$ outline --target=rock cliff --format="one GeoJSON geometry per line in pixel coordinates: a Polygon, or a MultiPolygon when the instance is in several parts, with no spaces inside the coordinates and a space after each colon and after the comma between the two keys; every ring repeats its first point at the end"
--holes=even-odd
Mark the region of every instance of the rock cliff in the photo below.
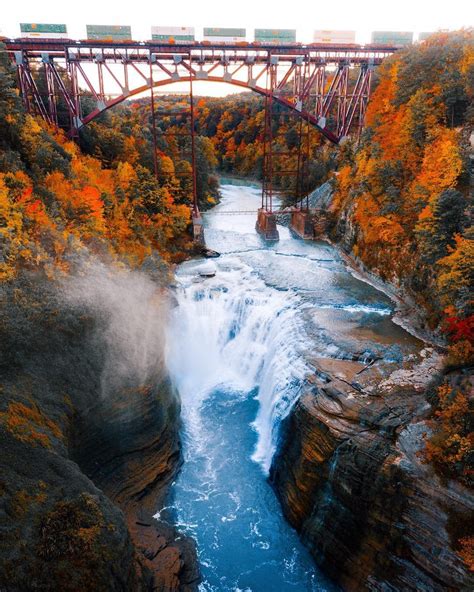
{"type": "Polygon", "coordinates": [[[153,520],[180,462],[179,430],[179,402],[166,377],[162,361],[162,330],[155,342],[164,298],[159,285],[145,275],[93,266],[79,273],[79,281],[65,284],[25,272],[12,283],[2,285],[2,316],[0,325],[1,363],[0,430],[1,449],[0,510],[0,589],[11,592],[44,591],[194,591],[198,577],[193,542],[177,536],[172,526],[153,520]]]}
{"type": "Polygon", "coordinates": [[[474,513],[474,498],[469,490],[456,482],[441,480],[429,465],[424,464],[418,454],[428,428],[424,421],[430,409],[423,392],[440,366],[440,357],[431,350],[424,350],[417,364],[392,370],[376,364],[366,369],[360,363],[340,361],[336,366],[323,359],[314,360],[315,374],[310,378],[306,391],[293,408],[282,427],[279,447],[271,469],[271,478],[287,519],[299,532],[318,564],[346,590],[412,590],[439,591],[472,589],[474,580],[455,551],[457,539],[468,534],[474,513]]]}

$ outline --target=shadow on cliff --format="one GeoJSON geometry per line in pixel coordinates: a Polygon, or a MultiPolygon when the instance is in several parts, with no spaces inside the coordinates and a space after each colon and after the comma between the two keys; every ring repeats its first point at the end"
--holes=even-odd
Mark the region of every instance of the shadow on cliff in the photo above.
{"type": "Polygon", "coordinates": [[[457,552],[456,544],[460,534],[468,534],[474,512],[474,499],[471,491],[460,483],[440,478],[431,466],[423,462],[420,453],[424,445],[423,434],[429,430],[425,420],[430,412],[425,393],[438,373],[441,359],[434,351],[424,350],[425,358],[412,369],[406,364],[383,381],[374,366],[354,376],[347,373],[345,381],[340,380],[342,374],[326,375],[323,380],[316,374],[282,425],[280,444],[271,469],[271,479],[287,519],[296,528],[318,564],[346,590],[356,592],[360,590],[460,591],[472,589],[473,577],[457,552]],[[466,525],[454,533],[453,519],[466,525]]]}
{"type": "Polygon", "coordinates": [[[89,257],[69,261],[74,271],[60,282],[38,272],[22,271],[14,281],[2,285],[2,316],[0,324],[2,395],[0,399],[0,438],[2,446],[0,580],[0,588],[10,591],[45,590],[171,590],[192,590],[197,577],[193,544],[186,539],[177,541],[173,527],[153,521],[152,515],[166,496],[166,487],[179,467],[179,402],[164,370],[164,321],[169,303],[166,293],[167,271],[159,260],[150,258],[139,272],[131,271],[122,265],[107,265],[89,257]]]}

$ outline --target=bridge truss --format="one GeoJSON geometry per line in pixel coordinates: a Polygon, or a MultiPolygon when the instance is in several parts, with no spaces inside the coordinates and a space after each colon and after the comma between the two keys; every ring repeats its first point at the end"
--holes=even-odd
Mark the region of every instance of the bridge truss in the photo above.
{"type": "Polygon", "coordinates": [[[360,135],[369,98],[373,69],[388,55],[394,52],[395,48],[376,48],[357,46],[278,46],[261,44],[229,45],[187,45],[134,42],[114,42],[19,39],[6,42],[6,47],[17,69],[19,87],[26,110],[40,114],[50,124],[58,125],[58,100],[65,104],[69,118],[68,134],[75,138],[82,127],[110,108],[132,97],[150,91],[154,140],[156,144],[154,95],[155,89],[174,83],[187,83],[190,109],[186,112],[191,142],[191,172],[193,179],[193,213],[198,214],[195,167],[193,83],[200,81],[224,82],[257,92],[265,98],[262,210],[272,213],[276,175],[287,174],[295,177],[295,198],[300,199],[309,158],[309,129],[314,127],[331,142],[337,143],[351,134],[360,135]],[[273,130],[275,111],[281,113],[281,108],[299,118],[299,147],[297,168],[290,171],[275,170],[274,161],[283,155],[275,152],[273,130]]]}

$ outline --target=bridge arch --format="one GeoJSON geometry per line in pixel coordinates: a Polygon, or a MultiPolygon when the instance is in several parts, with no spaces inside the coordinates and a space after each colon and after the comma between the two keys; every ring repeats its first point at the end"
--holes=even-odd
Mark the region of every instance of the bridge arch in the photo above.
{"type": "Polygon", "coordinates": [[[320,118],[309,112],[297,108],[296,101],[292,101],[284,98],[280,94],[259,86],[251,86],[248,82],[216,76],[209,76],[202,79],[198,79],[193,76],[188,76],[177,79],[170,78],[154,81],[153,84],[144,84],[112,99],[104,101],[102,105],[97,107],[86,116],[81,119],[77,129],[80,129],[111,108],[133,97],[144,93],[152,89],[185,82],[208,82],[229,84],[243,89],[252,91],[264,97],[272,97],[273,101],[298,113],[301,118],[315,127],[330,141],[336,143],[338,142],[338,138],[330,131],[321,126],[320,118]]]}
{"type": "Polygon", "coordinates": [[[330,141],[336,143],[349,134],[356,121],[360,133],[369,97],[372,71],[394,48],[376,48],[354,45],[279,46],[260,44],[227,44],[203,45],[198,42],[190,45],[162,44],[151,42],[114,42],[17,39],[6,42],[7,49],[17,67],[20,90],[27,109],[37,111],[46,119],[53,123],[57,121],[56,96],[62,95],[70,115],[72,133],[87,124],[102,112],[127,99],[148,90],[179,82],[209,81],[226,83],[256,92],[298,113],[300,117],[315,127],[330,141]],[[93,95],[98,106],[83,119],[81,113],[81,95],[85,91],[93,95]],[[38,91],[33,73],[43,70],[46,79],[47,97],[42,97],[38,91]],[[358,69],[357,80],[351,80],[349,73],[351,69],[358,69]],[[108,99],[110,84],[114,87],[115,99],[108,99]],[[65,84],[61,74],[66,71],[70,84],[65,84]],[[138,76],[141,80],[131,86],[130,81],[138,76]]]}
{"type": "MultiPolygon", "coordinates": [[[[189,83],[189,98],[193,96],[193,82],[227,83],[265,96],[263,147],[262,219],[259,223],[260,228],[268,228],[268,235],[273,233],[272,204],[274,169],[272,162],[272,111],[274,103],[284,106],[335,144],[348,135],[357,123],[357,133],[361,131],[369,98],[373,68],[393,52],[395,48],[375,48],[360,46],[278,46],[261,44],[229,45],[203,45],[198,42],[190,45],[161,44],[152,42],[116,42],[18,39],[7,41],[6,47],[17,68],[20,91],[27,110],[37,112],[50,123],[58,125],[57,96],[62,96],[70,117],[70,136],[76,136],[79,129],[92,121],[102,113],[132,97],[176,83],[189,83]],[[81,99],[87,95],[96,100],[96,107],[83,117],[81,99]],[[36,79],[44,73],[46,95],[39,92],[36,79]],[[358,73],[356,77],[349,75],[353,69],[358,73]]],[[[193,216],[198,214],[194,151],[193,101],[190,100],[193,173],[193,216]]],[[[300,159],[299,153],[296,186],[303,187],[304,171],[300,171],[300,159]]]]}

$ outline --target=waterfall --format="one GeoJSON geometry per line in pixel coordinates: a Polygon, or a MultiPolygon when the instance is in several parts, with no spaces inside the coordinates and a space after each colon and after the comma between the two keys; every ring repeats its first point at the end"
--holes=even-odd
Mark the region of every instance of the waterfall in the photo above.
{"type": "Polygon", "coordinates": [[[293,291],[280,291],[266,285],[251,268],[237,258],[227,257],[219,261],[217,275],[213,278],[200,279],[196,272],[196,261],[182,266],[176,282],[178,306],[173,311],[167,338],[167,362],[170,373],[182,399],[184,416],[189,436],[199,441],[200,409],[203,401],[219,387],[235,390],[249,397],[255,392],[259,402],[259,410],[253,426],[259,436],[252,459],[260,464],[264,472],[268,472],[275,447],[279,424],[290,409],[299,392],[304,377],[308,370],[300,353],[304,340],[304,329],[297,313],[299,298],[293,291]]]}
{"type": "MultiPolygon", "coordinates": [[[[241,590],[277,590],[281,592],[332,592],[334,588],[317,569],[295,533],[285,521],[271,486],[266,478],[278,441],[279,427],[304,387],[306,375],[318,372],[323,380],[326,375],[318,359],[333,359],[327,367],[344,368],[347,363],[333,361],[339,359],[372,362],[377,358],[399,355],[394,349],[402,336],[394,336],[390,318],[391,304],[387,298],[351,276],[333,249],[327,245],[294,240],[287,229],[280,228],[280,242],[266,245],[255,232],[253,217],[220,215],[241,210],[258,209],[261,195],[254,188],[222,187],[223,201],[204,216],[207,246],[223,254],[215,260],[216,268],[203,269],[203,260],[180,264],[176,272],[176,307],[171,310],[166,336],[166,361],[170,376],[180,394],[182,403],[184,464],[173,486],[173,498],[166,512],[181,531],[196,538],[203,579],[200,590],[226,592],[241,590]]],[[[325,511],[330,512],[333,480],[337,466],[337,451],[330,466],[330,478],[324,494],[325,511]]],[[[407,344],[402,353],[412,351],[407,344]]]]}

